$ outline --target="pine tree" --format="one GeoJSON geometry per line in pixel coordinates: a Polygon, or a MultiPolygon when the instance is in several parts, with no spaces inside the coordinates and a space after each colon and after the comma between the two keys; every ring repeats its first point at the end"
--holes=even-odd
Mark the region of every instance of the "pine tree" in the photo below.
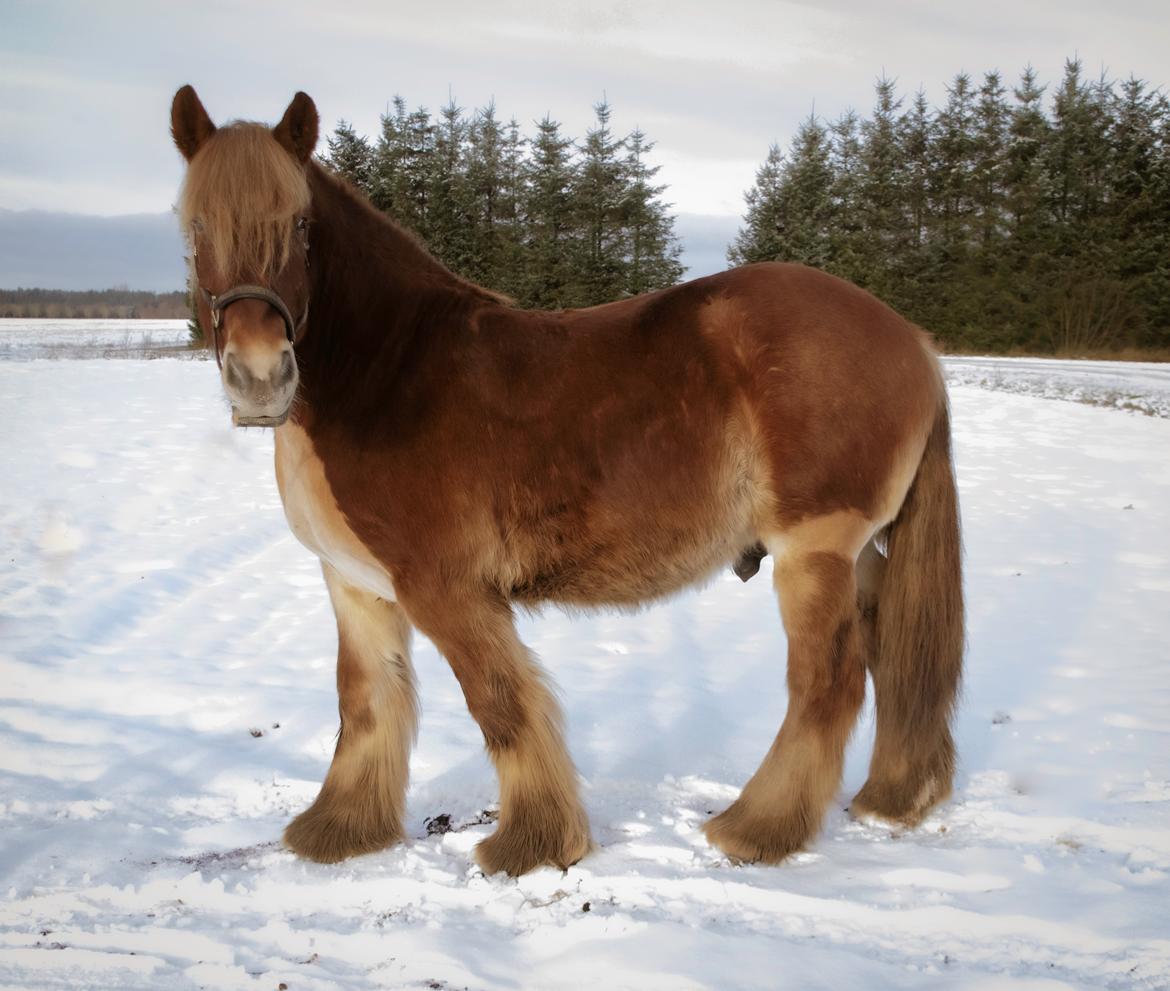
{"type": "Polygon", "coordinates": [[[503,272],[502,258],[504,233],[509,207],[504,201],[506,139],[503,127],[496,116],[494,102],[477,112],[469,128],[466,173],[468,208],[467,222],[473,235],[473,254],[466,274],[470,279],[490,286],[499,286],[503,272]]]}
{"type": "Polygon", "coordinates": [[[371,201],[377,208],[403,222],[407,203],[405,162],[407,151],[407,137],[408,131],[406,105],[402,97],[397,95],[393,99],[394,113],[384,113],[381,118],[381,132],[373,153],[371,201]]]}
{"type": "Polygon", "coordinates": [[[831,148],[828,133],[815,116],[810,115],[800,126],[794,139],[791,156],[785,159],[778,146],[773,146],[763,167],[759,170],[755,187],[747,194],[748,206],[747,225],[740,231],[729,258],[735,263],[769,260],[791,261],[832,268],[837,209],[834,199],[834,180],[830,162],[831,148]]]}
{"type": "Polygon", "coordinates": [[[838,261],[833,256],[833,235],[839,215],[833,199],[834,179],[830,163],[830,145],[828,132],[812,114],[797,128],[791,156],[784,167],[781,191],[785,259],[819,267],[831,266],[838,261]]]}
{"type": "Polygon", "coordinates": [[[575,176],[570,154],[572,141],[561,136],[559,123],[546,116],[538,125],[538,132],[531,145],[531,157],[524,167],[525,187],[522,207],[527,233],[525,248],[526,276],[520,298],[525,305],[556,309],[570,304],[571,279],[576,251],[574,240],[572,197],[575,176]]]}
{"type": "Polygon", "coordinates": [[[356,134],[351,124],[344,120],[340,120],[332,137],[327,138],[328,154],[325,161],[335,172],[345,178],[356,188],[367,195],[371,193],[371,186],[373,155],[367,139],[356,134]]]}
{"type": "Polygon", "coordinates": [[[398,220],[427,240],[429,233],[429,211],[432,188],[432,177],[435,166],[435,130],[426,107],[420,107],[405,117],[403,125],[400,185],[400,197],[395,204],[398,220]]]}
{"type": "Polygon", "coordinates": [[[524,159],[524,148],[527,142],[521,135],[518,121],[513,117],[506,128],[501,154],[499,191],[494,209],[497,247],[487,284],[504,292],[518,301],[523,299],[526,281],[525,217],[522,211],[526,193],[524,159]]]}
{"type": "Polygon", "coordinates": [[[864,279],[865,272],[862,216],[860,119],[854,110],[849,109],[830,125],[831,147],[829,166],[832,177],[831,194],[834,222],[829,240],[829,270],[847,279],[858,282],[864,279]]]}
{"type": "Polygon", "coordinates": [[[896,95],[894,82],[884,77],[875,83],[876,101],[871,117],[861,124],[861,141],[859,165],[858,212],[861,223],[857,238],[860,261],[858,274],[860,283],[880,297],[892,303],[898,294],[899,281],[894,262],[906,249],[911,236],[909,227],[906,191],[906,166],[903,147],[899,138],[899,110],[902,102],[896,95]]]}
{"type": "Polygon", "coordinates": [[[902,194],[905,212],[905,244],[892,262],[898,289],[891,294],[891,301],[909,313],[922,313],[933,286],[926,232],[933,226],[930,195],[932,167],[934,122],[925,93],[921,88],[915,95],[910,107],[898,121],[898,140],[902,165],[902,194]]]}
{"type": "Polygon", "coordinates": [[[575,305],[590,305],[615,299],[621,292],[626,278],[621,239],[620,216],[623,188],[622,163],[619,156],[625,144],[613,135],[609,125],[611,110],[604,100],[594,106],[596,125],[587,131],[585,140],[578,150],[580,157],[572,192],[576,226],[579,230],[575,305]]]}
{"type": "Polygon", "coordinates": [[[461,109],[451,98],[441,109],[439,121],[431,130],[431,161],[426,173],[427,189],[425,239],[431,251],[453,271],[469,276],[481,269],[480,252],[474,242],[477,234],[472,217],[474,211],[465,170],[467,134],[468,128],[461,109]]]}
{"type": "Polygon", "coordinates": [[[744,226],[739,230],[727,253],[729,264],[740,265],[784,258],[785,245],[783,237],[784,226],[781,194],[784,165],[784,156],[779,144],[773,144],[757,172],[754,186],[745,192],[746,209],[744,226]]]}
{"type": "Polygon", "coordinates": [[[936,116],[934,142],[935,154],[932,196],[937,224],[936,246],[946,261],[955,264],[961,262],[972,239],[975,191],[974,174],[974,95],[969,75],[960,72],[947,89],[948,100],[936,116]]]}
{"type": "Polygon", "coordinates": [[[984,267],[989,267],[998,259],[1005,218],[1005,175],[1008,111],[1004,98],[1006,90],[997,71],[985,75],[974,110],[973,121],[974,138],[972,167],[974,222],[981,262],[984,267]]]}
{"type": "Polygon", "coordinates": [[[930,221],[930,183],[933,149],[931,143],[934,130],[934,121],[924,91],[920,89],[916,94],[910,110],[899,121],[899,142],[902,148],[902,157],[905,165],[904,192],[908,213],[910,240],[916,250],[924,246],[930,221]]]}
{"type": "MultiPolygon", "coordinates": [[[[1117,245],[1118,275],[1131,293],[1148,301],[1148,307],[1137,329],[1136,342],[1148,345],[1155,343],[1157,327],[1170,328],[1170,252],[1170,149],[1165,138],[1170,124],[1170,107],[1164,94],[1149,91],[1143,81],[1132,78],[1121,84],[1121,92],[1116,101],[1110,130],[1111,164],[1109,171],[1110,233],[1117,245]]],[[[1166,334],[1162,343],[1170,343],[1170,334],[1166,334]]]]}
{"type": "Polygon", "coordinates": [[[673,285],[681,278],[684,270],[680,260],[681,248],[673,230],[673,221],[660,197],[667,187],[652,182],[661,167],[648,165],[644,158],[655,147],[637,127],[625,140],[627,152],[624,164],[624,195],[620,208],[626,255],[624,293],[632,295],[673,285]]]}

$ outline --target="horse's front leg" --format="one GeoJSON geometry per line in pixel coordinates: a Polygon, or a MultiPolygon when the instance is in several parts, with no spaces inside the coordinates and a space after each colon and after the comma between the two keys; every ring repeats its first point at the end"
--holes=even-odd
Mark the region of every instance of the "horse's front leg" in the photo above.
{"type": "Polygon", "coordinates": [[[479,724],[499,778],[500,814],[496,832],[477,846],[476,859],[487,875],[503,871],[517,876],[544,864],[567,868],[590,850],[591,842],[587,819],[579,799],[577,777],[563,739],[560,710],[538,664],[516,634],[511,608],[499,596],[447,588],[441,602],[406,603],[414,621],[433,641],[450,664],[462,688],[471,714],[479,724]]]}
{"type": "Polygon", "coordinates": [[[417,727],[417,699],[409,651],[411,628],[401,607],[346,583],[328,563],[323,567],[338,626],[339,641],[337,679],[341,725],[333,761],[316,801],[286,828],[284,842],[299,855],[321,862],[333,862],[386,847],[404,838],[403,821],[410,751],[417,727]]]}

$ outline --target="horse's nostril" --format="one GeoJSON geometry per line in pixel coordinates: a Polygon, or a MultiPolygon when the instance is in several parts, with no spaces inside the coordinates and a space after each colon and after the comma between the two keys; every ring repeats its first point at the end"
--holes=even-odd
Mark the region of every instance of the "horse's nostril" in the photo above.
{"type": "Polygon", "coordinates": [[[273,375],[274,385],[278,388],[282,387],[291,381],[295,373],[295,364],[291,350],[287,350],[283,352],[279,366],[277,370],[273,375]]]}
{"type": "Polygon", "coordinates": [[[231,388],[241,392],[245,390],[251,377],[247,370],[237,361],[234,355],[229,355],[225,357],[223,365],[225,382],[231,388]]]}

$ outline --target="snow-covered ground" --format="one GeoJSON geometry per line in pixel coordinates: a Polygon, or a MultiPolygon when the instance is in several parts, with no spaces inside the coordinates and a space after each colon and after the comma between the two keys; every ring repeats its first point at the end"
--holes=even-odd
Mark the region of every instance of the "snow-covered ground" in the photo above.
{"type": "Polygon", "coordinates": [[[1170,417],[1170,363],[1065,360],[992,357],[949,356],[944,359],[948,382],[1053,399],[1068,400],[1117,409],[1130,410],[1161,417],[1170,417]]]}
{"type": "Polygon", "coordinates": [[[470,848],[493,827],[476,823],[495,802],[494,778],[453,676],[428,642],[415,642],[424,714],[409,796],[410,844],[332,867],[300,862],[277,845],[282,825],[313,798],[329,762],[336,726],[333,619],[315,560],[287,532],[274,486],[269,432],[232,430],[213,367],[202,361],[0,361],[0,885],[0,988],[236,989],[427,988],[464,989],[1028,989],[1168,988],[1170,974],[1170,420],[959,385],[952,392],[967,553],[970,651],[957,735],[962,763],[955,797],[915,832],[853,823],[843,809],[864,780],[873,723],[869,707],[850,747],[844,783],[817,843],[782,867],[734,866],[705,844],[699,825],[731,800],[767,749],[784,713],[784,640],[766,570],[745,586],[731,576],[638,615],[544,616],[524,621],[523,633],[559,682],[598,850],[565,874],[548,868],[518,880],[480,875],[470,848]],[[427,819],[448,813],[456,830],[428,836],[427,819]]]}
{"type": "Polygon", "coordinates": [[[0,360],[30,360],[44,358],[139,358],[171,355],[186,349],[188,338],[187,320],[51,319],[22,319],[0,318],[0,360]]]}

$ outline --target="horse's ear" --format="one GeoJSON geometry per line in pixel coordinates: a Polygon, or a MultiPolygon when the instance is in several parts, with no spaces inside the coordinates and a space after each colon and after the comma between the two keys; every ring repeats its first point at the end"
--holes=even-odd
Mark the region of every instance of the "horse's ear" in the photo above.
{"type": "Polygon", "coordinates": [[[319,121],[317,110],[313,101],[306,93],[298,91],[291,102],[279,124],[272,131],[279,143],[283,146],[302,163],[307,162],[317,142],[319,121]]]}
{"type": "Polygon", "coordinates": [[[215,132],[216,128],[191,85],[185,85],[177,91],[172,103],[171,116],[171,132],[176,145],[186,159],[190,161],[205,141],[215,132]]]}

